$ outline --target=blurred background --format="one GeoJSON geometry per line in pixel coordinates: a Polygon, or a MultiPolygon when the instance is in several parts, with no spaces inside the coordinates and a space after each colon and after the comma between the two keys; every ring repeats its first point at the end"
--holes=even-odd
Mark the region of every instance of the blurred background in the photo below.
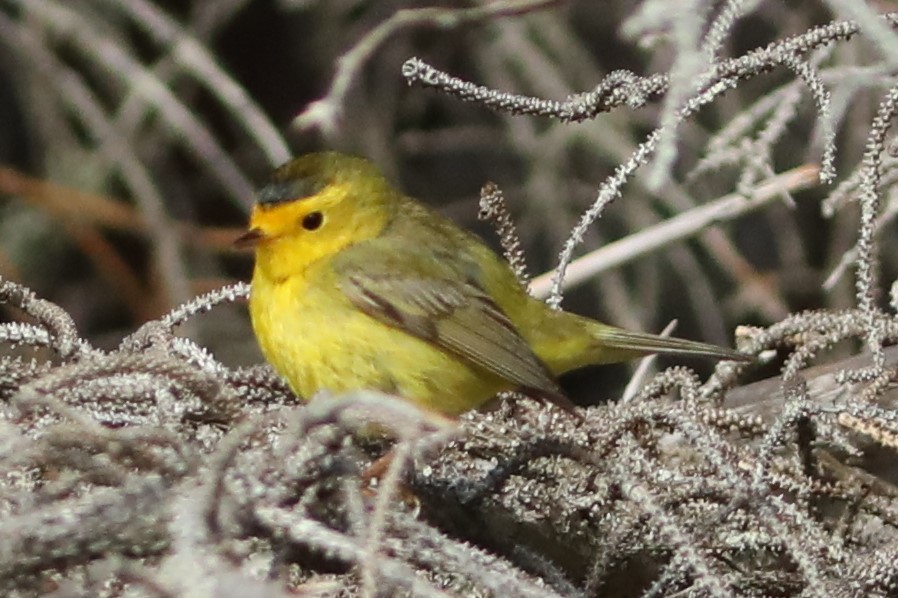
{"type": "MultiPolygon", "coordinates": [[[[400,9],[428,6],[454,10],[491,3],[331,0],[0,0],[0,275],[24,283],[71,313],[85,336],[101,347],[114,347],[124,335],[196,294],[251,276],[252,258],[230,246],[244,225],[254,190],[287,155],[335,148],[369,157],[404,189],[499,246],[489,224],[477,221],[479,190],[488,180],[500,184],[514,216],[533,276],[552,269],[565,239],[604,181],[660,122],[661,100],[634,111],[624,106],[583,124],[504,114],[405,83],[400,65],[414,55],[451,74],[499,90],[560,100],[593,89],[609,71],[626,68],[640,75],[669,71],[683,53],[682,35],[658,2],[571,0],[519,15],[483,19],[446,30],[427,22],[396,30],[356,66],[339,115],[329,126],[294,126],[293,119],[329,89],[342,57],[400,9]]],[[[731,346],[737,324],[766,326],[802,309],[854,305],[851,271],[823,285],[856,238],[857,216],[849,191],[833,217],[823,217],[820,202],[837,188],[820,186],[601,274],[566,292],[563,307],[628,328],[658,332],[676,317],[676,335],[731,346]]],[[[579,255],[780,172],[821,159],[819,112],[796,76],[783,67],[743,83],[680,126],[669,182],[656,191],[646,185],[644,167],[589,232],[579,255]]],[[[867,42],[851,40],[814,56],[833,98],[839,180],[849,178],[863,151],[863,142],[888,77],[882,77],[881,54],[867,42]]],[[[760,2],[727,35],[719,54],[729,58],[841,16],[827,3],[760,2]]],[[[229,365],[260,361],[243,305],[222,306],[185,329],[229,365]]],[[[628,365],[577,373],[564,382],[573,395],[599,400],[617,396],[628,375],[628,365]]],[[[883,234],[883,280],[894,280],[894,241],[883,234]]],[[[684,2],[684,7],[703,6],[708,19],[720,8],[715,3],[684,2]]],[[[865,4],[871,15],[892,3],[865,4]]],[[[776,373],[776,363],[756,375],[776,373]]]]}

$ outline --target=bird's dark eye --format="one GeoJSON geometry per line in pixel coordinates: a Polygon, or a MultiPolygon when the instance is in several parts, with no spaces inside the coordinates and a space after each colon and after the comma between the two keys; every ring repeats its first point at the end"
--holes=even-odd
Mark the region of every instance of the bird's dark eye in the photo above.
{"type": "Polygon", "coordinates": [[[317,230],[322,225],[323,221],[323,215],[320,211],[316,211],[308,214],[302,219],[302,225],[304,229],[311,231],[317,230]]]}

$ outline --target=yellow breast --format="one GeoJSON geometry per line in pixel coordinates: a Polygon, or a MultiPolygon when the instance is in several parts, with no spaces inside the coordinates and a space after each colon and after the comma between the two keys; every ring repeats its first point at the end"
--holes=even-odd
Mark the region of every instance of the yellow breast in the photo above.
{"type": "Polygon", "coordinates": [[[336,393],[362,389],[374,389],[396,394],[429,409],[450,415],[458,414],[470,409],[474,396],[481,403],[510,386],[507,382],[475,366],[469,365],[433,345],[374,319],[355,308],[341,292],[325,259],[302,272],[279,280],[268,279],[258,267],[254,273],[250,309],[251,319],[263,354],[302,400],[309,400],[317,391],[326,390],[336,393]]]}

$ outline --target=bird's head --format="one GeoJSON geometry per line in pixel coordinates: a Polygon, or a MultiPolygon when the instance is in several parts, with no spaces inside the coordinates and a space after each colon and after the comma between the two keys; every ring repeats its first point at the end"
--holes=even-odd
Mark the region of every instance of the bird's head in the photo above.
{"type": "Polygon", "coordinates": [[[329,254],[334,254],[352,244],[378,236],[394,213],[400,196],[388,183],[375,166],[366,160],[333,152],[309,154],[295,159],[276,169],[269,183],[258,192],[247,232],[236,240],[236,246],[255,248],[259,260],[274,257],[309,263],[329,254]]]}

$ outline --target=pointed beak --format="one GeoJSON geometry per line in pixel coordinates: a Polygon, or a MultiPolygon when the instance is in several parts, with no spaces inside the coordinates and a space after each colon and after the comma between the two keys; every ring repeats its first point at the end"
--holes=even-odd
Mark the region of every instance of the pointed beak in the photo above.
{"type": "Polygon", "coordinates": [[[249,248],[253,248],[266,238],[266,234],[259,228],[250,228],[247,232],[235,239],[233,243],[235,247],[240,249],[249,248]]]}

